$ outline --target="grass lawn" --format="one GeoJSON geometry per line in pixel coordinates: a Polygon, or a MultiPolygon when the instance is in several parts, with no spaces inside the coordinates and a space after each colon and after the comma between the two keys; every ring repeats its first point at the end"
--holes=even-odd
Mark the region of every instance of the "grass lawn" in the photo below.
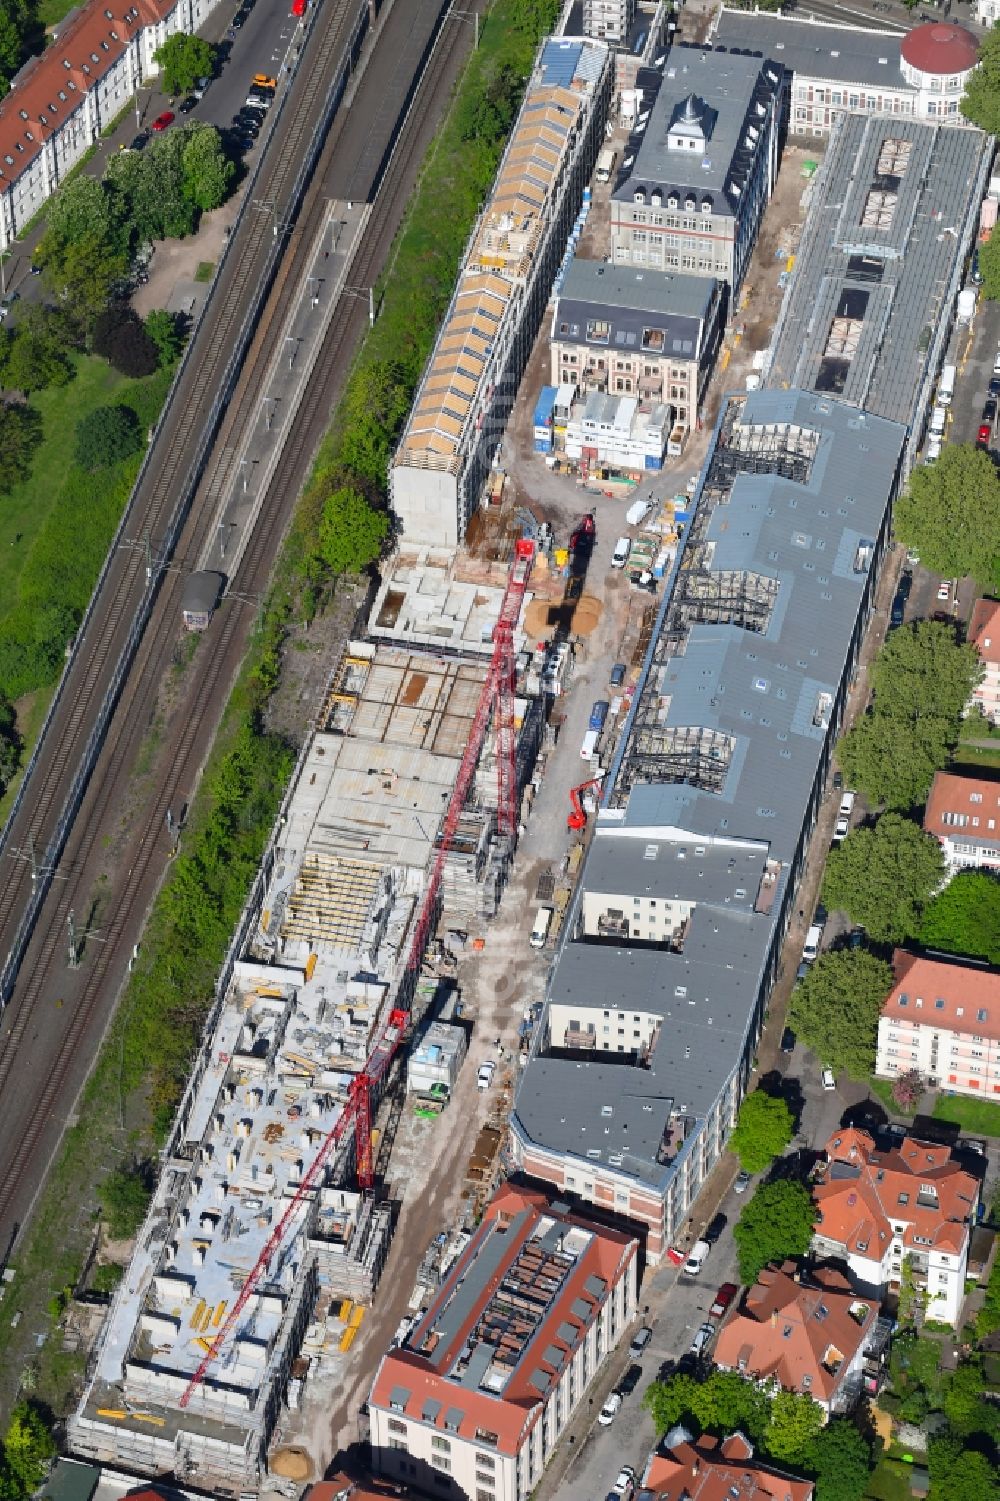
{"type": "Polygon", "coordinates": [[[17,579],[31,546],[59,499],[61,489],[73,462],[75,428],[80,419],[99,406],[113,401],[126,380],[104,360],[90,356],[79,356],[76,375],[66,386],[35,393],[30,404],[42,414],[44,438],[35,456],[31,475],[25,482],[14,487],[0,508],[0,615],[5,614],[16,596],[17,579]]]}
{"type": "Polygon", "coordinates": [[[869,1077],[864,1081],[869,1089],[883,1104],[890,1115],[906,1115],[912,1113],[902,1109],[895,1101],[892,1094],[892,1083],[888,1080],[873,1077],[869,1077]]]}
{"type": "Polygon", "coordinates": [[[954,771],[968,770],[974,772],[980,771],[984,768],[1000,768],[1000,742],[995,747],[975,746],[960,742],[954,753],[950,769],[954,771]]]}
{"type": "Polygon", "coordinates": [[[865,1494],[869,1501],[910,1501],[911,1496],[909,1471],[912,1467],[884,1456],[869,1479],[865,1494]]]}
{"type": "Polygon", "coordinates": [[[1000,1137],[1000,1105],[987,1100],[978,1100],[957,1096],[948,1097],[943,1095],[938,1098],[933,1111],[933,1119],[959,1124],[962,1130],[981,1135],[1000,1137]]]}

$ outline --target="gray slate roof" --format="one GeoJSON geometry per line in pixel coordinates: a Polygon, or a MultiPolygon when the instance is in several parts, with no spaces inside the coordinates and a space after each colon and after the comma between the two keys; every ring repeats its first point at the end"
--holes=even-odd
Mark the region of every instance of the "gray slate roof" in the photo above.
{"type": "Polygon", "coordinates": [[[575,257],[567,271],[554,311],[551,338],[555,343],[587,343],[596,348],[629,348],[641,351],[646,330],[662,332],[662,348],[649,351],[654,354],[689,359],[699,358],[704,322],[718,289],[716,279],[609,265],[575,257]],[[602,320],[611,324],[609,340],[588,338],[588,324],[593,320],[602,320]]]}
{"type": "Polygon", "coordinates": [[[954,276],[961,248],[959,239],[977,211],[983,172],[991,144],[978,130],[926,124],[894,117],[845,114],[836,123],[817,179],[792,278],[775,332],[768,384],[830,391],[876,415],[909,424],[914,421],[934,331],[951,318],[954,276]],[[826,354],[834,318],[847,317],[862,322],[855,354],[837,364],[826,354]],[[883,190],[896,193],[896,205],[885,226],[861,223],[877,178],[883,190]],[[909,160],[904,174],[878,174],[879,160],[888,139],[909,143],[909,160]]]}
{"type": "Polygon", "coordinates": [[[826,24],[806,18],[770,15],[722,8],[713,40],[716,50],[750,49],[781,63],[792,74],[818,79],[876,87],[880,85],[913,93],[917,92],[904,79],[901,72],[901,43],[905,32],[826,24]]]}
{"type": "Polygon", "coordinates": [[[650,842],[599,830],[588,856],[585,885],[588,892],[614,894],[620,893],[664,900],[691,899],[696,892],[698,901],[717,903],[735,910],[752,911],[764,870],[768,846],[713,845],[665,840],[650,842]]]}
{"type": "Polygon", "coordinates": [[[734,180],[746,177],[741,155],[748,125],[759,123],[757,100],[767,105],[780,84],[781,70],[766,60],[716,53],[712,49],[674,46],[668,56],[662,80],[636,151],[631,140],[622,167],[634,153],[634,160],[626,177],[620,177],[612,195],[615,200],[630,202],[636,187],[694,190],[699,202],[706,194],[713,197],[715,214],[734,216],[738,199],[730,193],[734,180]],[[672,123],[682,114],[692,97],[711,127],[706,152],[668,149],[667,140],[672,123]]]}

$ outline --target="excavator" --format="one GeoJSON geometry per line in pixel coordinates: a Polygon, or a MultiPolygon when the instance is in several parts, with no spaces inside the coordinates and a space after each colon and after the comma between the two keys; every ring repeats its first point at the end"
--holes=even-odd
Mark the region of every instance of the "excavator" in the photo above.
{"type": "Polygon", "coordinates": [[[584,795],[591,789],[599,789],[602,785],[603,773],[599,776],[589,780],[570,789],[571,811],[567,818],[567,830],[573,832],[582,830],[586,827],[587,819],[587,814],[582,801],[584,795]]]}

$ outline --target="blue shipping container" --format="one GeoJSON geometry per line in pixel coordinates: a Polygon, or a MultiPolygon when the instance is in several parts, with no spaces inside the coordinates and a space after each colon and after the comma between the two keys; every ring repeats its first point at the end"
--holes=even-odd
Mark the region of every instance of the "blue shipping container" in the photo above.
{"type": "Polygon", "coordinates": [[[534,424],[536,428],[551,427],[556,395],[556,387],[546,385],[542,387],[534,413],[534,424]]]}

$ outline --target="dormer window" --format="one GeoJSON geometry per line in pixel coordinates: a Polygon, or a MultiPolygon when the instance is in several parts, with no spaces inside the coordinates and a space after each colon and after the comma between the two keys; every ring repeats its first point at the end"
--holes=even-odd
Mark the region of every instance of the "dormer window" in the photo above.
{"type": "Polygon", "coordinates": [[[634,192],[634,202],[638,204],[645,204],[645,191],[641,188],[637,188],[634,192]]]}
{"type": "Polygon", "coordinates": [[[711,215],[713,208],[713,204],[711,198],[703,198],[701,205],[701,211],[702,215],[711,215]]]}

